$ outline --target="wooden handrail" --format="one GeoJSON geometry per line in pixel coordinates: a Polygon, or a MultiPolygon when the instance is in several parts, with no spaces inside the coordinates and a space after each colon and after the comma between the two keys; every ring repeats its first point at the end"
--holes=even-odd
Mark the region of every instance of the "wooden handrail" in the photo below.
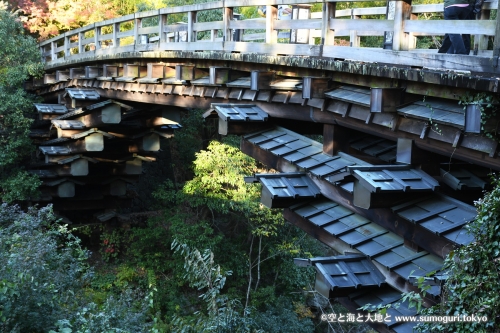
{"type": "MultiPolygon", "coordinates": [[[[87,56],[133,51],[162,51],[177,50],[196,51],[200,50],[213,51],[238,52],[258,51],[267,54],[285,54],[305,56],[309,55],[322,56],[316,44],[333,47],[333,37],[350,36],[351,46],[360,46],[356,40],[361,36],[383,36],[388,33],[392,34],[392,50],[398,51],[415,49],[415,36],[425,36],[442,35],[447,32],[476,34],[478,39],[487,40],[486,36],[495,36],[495,32],[499,29],[497,21],[486,19],[464,23],[460,21],[428,20],[418,20],[416,15],[427,13],[443,13],[443,4],[413,5],[400,0],[395,1],[396,7],[395,18],[391,20],[386,19],[387,7],[359,8],[335,10],[337,1],[317,0],[225,0],[185,6],[165,8],[132,14],[99,22],[64,33],[40,43],[43,59],[47,63],[77,59],[87,56]],[[323,3],[323,12],[311,14],[310,19],[277,20],[277,7],[284,2],[290,5],[323,3]],[[233,21],[233,8],[243,6],[267,5],[266,18],[233,21]],[[223,21],[197,22],[197,13],[208,10],[222,10],[223,21]],[[290,32],[296,33],[300,31],[307,32],[309,45],[289,44],[290,32]],[[167,25],[167,16],[181,13],[187,14],[187,22],[167,25]],[[146,19],[152,19],[157,23],[143,28],[142,22],[146,19]],[[233,37],[235,30],[240,30],[240,39],[234,42],[233,37]],[[198,40],[198,33],[206,31],[204,40],[198,40]],[[363,19],[367,15],[373,15],[380,19],[363,19]],[[211,41],[210,45],[199,44],[211,41]],[[326,9],[330,13],[323,17],[326,9]]],[[[498,7],[498,0],[483,3],[483,12],[488,12],[498,7]]],[[[483,41],[480,46],[481,50],[485,50],[488,44],[483,41]]],[[[489,18],[489,14],[481,17],[489,18]]]]}

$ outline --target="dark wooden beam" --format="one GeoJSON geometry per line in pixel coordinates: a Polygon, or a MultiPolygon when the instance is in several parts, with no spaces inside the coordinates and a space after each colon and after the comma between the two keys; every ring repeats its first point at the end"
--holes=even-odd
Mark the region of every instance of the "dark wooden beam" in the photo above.
{"type": "MultiPolygon", "coordinates": [[[[301,229],[311,236],[340,253],[349,252],[357,252],[350,247],[350,246],[340,239],[330,234],[326,230],[314,225],[289,209],[285,207],[283,214],[285,219],[301,229]]],[[[393,287],[402,292],[407,292],[412,291],[419,292],[419,289],[408,282],[396,273],[391,271],[374,261],[372,262],[386,278],[386,282],[393,287]]],[[[435,301],[426,298],[426,304],[431,305],[435,304],[435,301]]]]}
{"type": "Polygon", "coordinates": [[[323,152],[330,155],[334,155],[341,151],[346,153],[349,152],[350,129],[340,126],[333,124],[323,124],[323,152]]]}
{"type": "Polygon", "coordinates": [[[488,153],[476,150],[469,149],[461,146],[453,147],[452,144],[429,138],[420,139],[420,135],[402,131],[394,130],[388,127],[372,125],[350,117],[344,117],[331,112],[322,112],[315,109],[312,113],[312,118],[319,122],[328,123],[336,123],[341,126],[357,130],[369,134],[395,141],[399,138],[405,138],[414,140],[416,147],[452,158],[487,167],[496,170],[500,170],[500,159],[490,157],[488,153]]]}
{"type": "MultiPolygon", "coordinates": [[[[394,214],[390,208],[363,209],[353,205],[353,195],[341,188],[333,185],[323,179],[311,176],[314,183],[319,187],[322,194],[327,198],[376,223],[381,226],[395,233],[401,237],[412,241],[421,245],[427,251],[436,255],[441,258],[445,258],[448,253],[454,248],[454,245],[448,240],[435,234],[420,226],[412,223],[394,214]]],[[[273,154],[258,147],[247,141],[242,139],[240,149],[246,154],[258,160],[271,168],[277,169],[281,172],[292,172],[299,171],[297,166],[292,164],[281,157],[274,156],[273,154]]]]}

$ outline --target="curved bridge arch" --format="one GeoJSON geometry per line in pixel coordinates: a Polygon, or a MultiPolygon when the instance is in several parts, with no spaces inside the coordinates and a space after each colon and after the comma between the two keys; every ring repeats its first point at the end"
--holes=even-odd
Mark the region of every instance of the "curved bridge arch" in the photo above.
{"type": "MultiPolygon", "coordinates": [[[[360,20],[354,16],[385,13],[386,8],[350,10],[351,19],[337,19],[347,14],[336,10],[333,2],[323,1],[323,15],[300,20],[276,21],[276,7],[284,1],[247,0],[219,2],[139,13],[81,28],[41,43],[47,73],[43,81],[34,81],[32,88],[49,103],[67,105],[69,113],[47,117],[61,134],[52,143],[42,142],[41,147],[69,148],[58,156],[47,155],[46,162],[56,166],[57,180],[44,181],[52,195],[69,196],[81,186],[71,167],[84,174],[82,165],[117,164],[105,169],[115,176],[100,181],[98,192],[106,197],[122,195],[127,183],[141,171],[140,164],[152,159],[147,153],[155,149],[160,136],[167,137],[176,131],[176,107],[207,109],[206,117],[218,117],[222,133],[248,134],[242,140],[242,151],[285,173],[283,177],[311,178],[305,183],[326,198],[322,201],[304,196],[285,179],[282,186],[298,192],[294,196],[276,195],[270,204],[286,202],[286,218],[333,248],[357,251],[368,254],[389,285],[401,291],[415,290],[407,274],[408,267],[425,267],[425,272],[439,269],[450,248],[473,241],[464,234],[464,227],[475,215],[474,208],[449,196],[432,193],[435,189],[453,184],[456,191],[471,189],[481,183],[465,183],[463,176],[449,170],[439,174],[440,162],[466,162],[480,169],[500,170],[497,141],[480,132],[472,133],[464,111],[458,102],[460,96],[482,92],[498,94],[496,55],[478,43],[479,56],[442,55],[434,51],[412,50],[412,36],[441,34],[445,31],[465,32],[454,22],[411,20],[420,13],[442,11],[442,6],[413,6],[398,0],[394,19],[360,20]],[[305,29],[322,40],[319,45],[278,43],[279,31],[305,29]],[[265,20],[233,21],[234,7],[244,5],[269,5],[265,20]],[[356,46],[359,36],[384,36],[385,30],[393,33],[391,50],[356,46]],[[98,153],[82,151],[82,141],[105,151],[107,143],[118,138],[126,141],[110,145],[115,149],[123,149],[129,155],[122,159],[105,158],[98,153]],[[428,176],[404,166],[385,168],[366,164],[392,164],[396,162],[419,165],[434,176],[423,189],[404,183],[428,176]],[[396,182],[404,189],[394,194],[381,186],[364,186],[372,181],[366,173],[383,171],[386,183],[396,182]],[[215,22],[196,22],[196,11],[221,9],[223,20],[215,22]],[[260,29],[267,30],[257,37],[243,36],[243,41],[234,41],[234,30],[260,29]],[[77,92],[93,92],[106,101],[78,103],[77,92]],[[266,121],[244,116],[241,108],[250,106],[264,112],[266,121]],[[168,15],[187,12],[187,24],[168,24],[168,15]],[[309,131],[323,134],[323,146],[298,134],[309,131]],[[348,34],[354,47],[334,45],[334,37],[348,34]],[[161,107],[157,110],[141,110],[127,106],[138,102],[161,107]],[[198,31],[210,31],[211,41],[196,40],[198,31]],[[413,178],[394,178],[395,171],[411,172],[413,178]],[[347,163],[330,174],[322,169],[333,168],[338,161],[347,163]],[[119,26],[124,22],[132,22],[133,29],[123,32],[119,26]],[[363,244],[381,247],[372,252],[360,250],[363,244]],[[145,27],[144,21],[157,17],[158,25],[145,27]],[[334,218],[324,211],[342,211],[342,218],[334,218]],[[78,143],[60,144],[67,135],[78,143]],[[82,122],[83,128],[62,127],[82,125],[63,120],[82,122]],[[185,31],[187,42],[176,41],[185,31]],[[389,245],[375,242],[382,235],[389,245]],[[391,256],[392,263],[384,263],[384,255],[391,256]],[[134,42],[119,46],[126,37],[134,42]],[[248,38],[258,38],[265,42],[251,42],[248,38]],[[133,123],[141,132],[126,127],[133,123]],[[119,106],[111,108],[101,103],[112,103],[119,106]],[[221,30],[220,39],[214,30],[221,30]]],[[[466,27],[479,36],[495,36],[498,30],[496,21],[480,20],[466,27]]],[[[102,222],[114,215],[100,206],[102,222]]],[[[484,10],[495,9],[499,3],[485,3],[484,10]]],[[[259,175],[254,181],[266,182],[266,175],[259,175]]],[[[359,308],[358,295],[350,300],[359,308]]],[[[426,304],[436,302],[433,294],[426,304]]],[[[305,0],[300,4],[317,2],[305,0]]],[[[300,3],[290,0],[291,6],[300,3]]]]}

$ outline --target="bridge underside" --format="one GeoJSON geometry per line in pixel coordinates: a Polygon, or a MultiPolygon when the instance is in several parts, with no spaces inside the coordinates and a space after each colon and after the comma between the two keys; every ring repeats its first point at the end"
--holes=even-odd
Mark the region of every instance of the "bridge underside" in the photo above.
{"type": "MultiPolygon", "coordinates": [[[[498,79],[470,74],[427,69],[390,67],[379,64],[363,64],[346,61],[306,58],[258,56],[234,54],[205,57],[187,52],[169,52],[165,58],[159,53],[123,54],[115,58],[85,59],[86,63],[59,65],[40,82],[34,81],[32,88],[49,103],[68,106],[68,114],[47,117],[57,130],[57,138],[38,138],[41,152],[46,147],[61,147],[60,138],[82,139],[79,135],[92,128],[99,140],[89,141],[99,152],[84,151],[82,144],[64,145],[76,160],[90,161],[120,160],[117,151],[122,152],[120,166],[104,170],[106,176],[121,174],[111,186],[103,179],[93,178],[89,181],[100,194],[124,198],[126,184],[142,172],[138,164],[153,159],[159,138],[172,136],[177,126],[179,108],[205,108],[205,118],[218,119],[220,134],[242,134],[241,150],[279,172],[271,175],[254,175],[249,181],[263,183],[262,202],[271,207],[285,208],[286,219],[346,256],[322,260],[305,260],[298,264],[315,266],[317,270],[316,289],[329,298],[340,297],[351,310],[378,300],[384,304],[398,302],[401,291],[416,291],[414,279],[440,270],[445,257],[454,247],[470,243],[473,239],[465,231],[465,225],[475,218],[476,212],[472,204],[488,186],[488,172],[499,170],[496,119],[481,125],[481,110],[457,104],[460,96],[482,92],[497,94],[498,79]],[[104,112],[90,100],[79,106],[77,99],[66,99],[70,91],[95,94],[117,107],[104,112]],[[64,120],[83,122],[81,129],[67,129],[64,120]],[[322,135],[322,144],[311,139],[306,134],[322,135]],[[350,273],[340,276],[335,267],[343,267],[350,273]],[[106,135],[114,136],[125,141],[112,143],[106,135]],[[363,267],[362,273],[353,267],[363,267]]],[[[102,209],[101,220],[113,217],[114,200],[65,201],[52,189],[50,193],[63,209],[102,209]]],[[[67,174],[64,181],[54,184],[63,196],[70,196],[75,185],[60,185],[70,183],[78,185],[79,174],[67,174]]],[[[373,324],[381,331],[411,332],[412,325],[393,322],[373,324]]],[[[424,300],[426,306],[440,301],[440,286],[435,283],[424,300]]],[[[394,315],[414,314],[404,305],[394,315]]],[[[46,148],[46,163],[57,161],[46,148]]]]}

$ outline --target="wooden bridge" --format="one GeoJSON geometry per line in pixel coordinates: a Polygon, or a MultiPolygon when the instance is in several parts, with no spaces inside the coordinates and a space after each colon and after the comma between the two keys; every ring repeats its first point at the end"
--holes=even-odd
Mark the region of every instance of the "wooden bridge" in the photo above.
{"type": "MultiPolygon", "coordinates": [[[[241,150],[282,173],[249,176],[247,181],[262,183],[262,202],[270,207],[284,208],[286,219],[346,256],[297,260],[300,265],[314,265],[318,271],[316,289],[328,298],[337,297],[353,311],[366,303],[397,303],[403,291],[415,290],[414,279],[438,271],[451,249],[474,241],[464,228],[477,215],[472,203],[489,186],[488,173],[499,170],[497,106],[488,102],[498,97],[500,43],[498,18],[490,21],[490,11],[498,8],[498,1],[484,3],[480,21],[425,20],[426,15],[443,12],[443,5],[414,5],[405,1],[388,1],[385,7],[339,9],[342,2],[302,0],[229,0],[142,12],[69,31],[40,44],[47,73],[43,79],[28,83],[26,88],[37,92],[46,102],[35,105],[39,115],[31,134],[39,149],[39,161],[30,168],[44,180],[42,200],[53,202],[61,215],[86,210],[102,222],[115,218],[120,200],[128,197],[127,184],[138,180],[143,163],[154,161],[160,138],[170,138],[181,128],[179,122],[181,109],[205,108],[205,117],[219,122],[219,134],[242,134],[241,150]],[[436,49],[419,49],[419,38],[441,36],[447,32],[474,34],[472,55],[438,54],[436,49]],[[266,5],[266,18],[241,19],[238,7],[266,5]],[[291,19],[278,18],[281,5],[292,7],[291,19]],[[363,47],[366,37],[378,38],[381,47],[363,47]],[[322,134],[322,144],[303,135],[322,134]],[[322,11],[310,12],[313,3],[321,3],[322,11]],[[217,21],[199,22],[199,17],[216,17],[217,21]]],[[[392,321],[371,324],[380,331],[410,332],[414,324],[392,321]]],[[[428,279],[432,286],[425,300],[426,306],[439,302],[441,274],[428,279]]],[[[391,316],[415,313],[405,305],[390,310],[391,316]]]]}

